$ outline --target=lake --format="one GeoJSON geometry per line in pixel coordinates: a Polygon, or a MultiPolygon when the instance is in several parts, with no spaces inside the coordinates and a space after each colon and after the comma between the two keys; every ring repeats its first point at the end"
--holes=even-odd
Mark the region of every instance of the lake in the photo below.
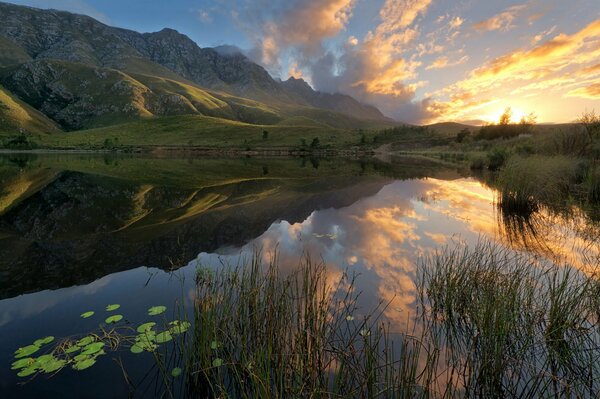
{"type": "MultiPolygon", "coordinates": [[[[182,319],[194,308],[195,276],[199,267],[214,269],[242,265],[259,249],[266,260],[277,253],[278,267],[289,274],[307,254],[326,263],[328,275],[335,277],[345,272],[356,274],[356,290],[361,292],[359,314],[385,301],[384,317],[394,331],[401,331],[416,312],[419,259],[447,246],[475,245],[483,239],[545,259],[567,263],[582,273],[591,273],[600,258],[598,242],[599,224],[584,211],[573,208],[567,216],[541,209],[533,219],[521,220],[505,216],[496,206],[497,193],[484,178],[445,163],[419,158],[397,158],[385,163],[377,160],[313,159],[225,159],[76,154],[5,155],[0,155],[0,389],[4,397],[32,397],[91,398],[160,396],[157,367],[151,353],[132,354],[129,350],[107,351],[93,366],[79,372],[68,366],[58,372],[20,378],[11,368],[16,350],[48,335],[58,338],[81,336],[103,324],[108,316],[119,314],[133,327],[152,319],[147,312],[150,307],[165,306],[168,319],[182,319]],[[113,303],[121,306],[115,311],[104,310],[113,303]],[[96,313],[87,319],[79,316],[90,310],[96,313]]],[[[183,382],[175,387],[176,396],[183,395],[183,382]]]]}

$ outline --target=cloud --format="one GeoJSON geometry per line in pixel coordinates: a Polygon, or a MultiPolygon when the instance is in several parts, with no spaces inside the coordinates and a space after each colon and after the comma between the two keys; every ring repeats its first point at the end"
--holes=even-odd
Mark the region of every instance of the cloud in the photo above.
{"type": "Polygon", "coordinates": [[[197,16],[200,21],[204,24],[209,24],[213,22],[213,18],[211,14],[207,11],[202,9],[198,9],[200,10],[197,10],[197,16]]]}
{"type": "Polygon", "coordinates": [[[466,55],[453,62],[451,62],[447,56],[442,56],[433,61],[430,65],[426,67],[426,70],[442,69],[459,65],[463,64],[469,60],[469,56],[466,55]]]}
{"type": "Polygon", "coordinates": [[[581,87],[573,90],[566,94],[569,97],[576,97],[588,99],[596,100],[600,99],[600,81],[585,87],[581,87]]]}
{"type": "Polygon", "coordinates": [[[463,25],[464,21],[465,20],[460,17],[454,17],[449,23],[449,28],[452,29],[457,29],[461,26],[463,25]]]}
{"type": "Polygon", "coordinates": [[[577,32],[570,35],[562,33],[528,50],[519,50],[507,53],[471,71],[467,78],[430,94],[435,98],[450,97],[445,101],[434,100],[430,103],[431,113],[438,113],[439,119],[459,118],[491,102],[490,98],[497,97],[500,90],[504,93],[526,93],[531,96],[537,91],[541,94],[546,94],[549,89],[556,91],[560,94],[588,98],[597,98],[597,86],[592,85],[567,92],[568,88],[578,81],[579,77],[586,74],[592,75],[600,71],[600,66],[596,64],[600,56],[600,18],[577,32]]]}
{"type": "Polygon", "coordinates": [[[67,11],[75,13],[87,15],[103,23],[108,24],[110,19],[104,14],[83,0],[16,0],[12,3],[18,4],[27,5],[44,9],[54,9],[67,11]]]}
{"type": "Polygon", "coordinates": [[[279,67],[282,52],[293,48],[305,57],[318,56],[322,51],[322,41],[335,36],[344,30],[352,15],[355,0],[301,0],[287,3],[273,4],[268,8],[262,1],[252,5],[250,9],[244,10],[243,19],[239,14],[235,14],[235,18],[238,23],[248,34],[253,42],[255,47],[251,54],[254,59],[271,69],[279,67]]]}
{"type": "Polygon", "coordinates": [[[509,8],[504,11],[486,20],[480,22],[473,25],[474,29],[481,31],[493,31],[500,30],[505,31],[509,30],[514,27],[513,22],[526,8],[526,4],[522,4],[509,7],[509,8]]]}

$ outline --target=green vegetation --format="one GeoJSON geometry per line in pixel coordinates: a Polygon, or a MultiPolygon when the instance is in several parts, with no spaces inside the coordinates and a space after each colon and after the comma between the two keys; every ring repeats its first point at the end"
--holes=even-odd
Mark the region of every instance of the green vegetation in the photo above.
{"type": "MultiPolygon", "coordinates": [[[[150,352],[159,360],[158,350],[160,345],[171,341],[176,337],[184,338],[191,325],[188,321],[182,320],[164,321],[164,330],[154,330],[158,323],[152,322],[145,323],[134,329],[129,323],[122,322],[124,315],[112,315],[105,320],[105,324],[101,324],[98,330],[82,335],[73,336],[57,340],[52,336],[39,339],[32,344],[17,349],[14,353],[15,361],[11,364],[11,369],[16,371],[17,376],[33,378],[40,374],[54,375],[69,365],[75,371],[82,371],[94,366],[101,356],[105,356],[108,352],[116,352],[124,348],[135,354],[150,352]],[[36,357],[31,356],[40,352],[45,353],[36,357]]],[[[117,310],[121,305],[107,305],[106,312],[117,310]]],[[[155,315],[162,314],[167,308],[163,306],[150,308],[148,313],[157,308],[163,310],[155,315]]],[[[93,317],[95,312],[89,311],[81,316],[87,318],[93,317]]],[[[181,372],[174,369],[172,377],[178,376],[181,372]]]]}
{"type": "Polygon", "coordinates": [[[338,282],[328,280],[325,267],[305,259],[297,270],[286,276],[279,267],[276,258],[265,268],[258,253],[251,263],[239,269],[212,270],[199,267],[196,277],[197,288],[194,333],[181,355],[184,360],[189,396],[218,397],[396,397],[400,395],[414,396],[422,392],[418,382],[422,376],[421,349],[419,342],[409,335],[392,336],[387,325],[378,322],[385,305],[369,313],[363,313],[357,306],[353,278],[346,275],[338,282]],[[398,352],[393,353],[394,344],[398,352]]]}
{"type": "Polygon", "coordinates": [[[423,318],[427,338],[433,346],[446,353],[439,365],[444,372],[442,390],[448,397],[592,397],[600,388],[598,379],[600,354],[600,322],[598,318],[598,276],[585,274],[569,267],[541,261],[532,256],[510,250],[488,242],[481,242],[473,248],[461,246],[439,252],[423,260],[419,292],[424,309],[423,318]]]}

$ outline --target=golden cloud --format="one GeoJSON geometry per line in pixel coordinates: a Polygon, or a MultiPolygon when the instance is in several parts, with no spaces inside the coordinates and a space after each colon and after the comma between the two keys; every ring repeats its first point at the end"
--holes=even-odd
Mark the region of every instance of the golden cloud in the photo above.
{"type": "Polygon", "coordinates": [[[474,29],[481,31],[508,30],[514,27],[513,22],[520,13],[526,9],[526,5],[523,4],[510,7],[504,11],[486,20],[480,22],[473,25],[474,29]]]}
{"type": "Polygon", "coordinates": [[[563,33],[528,50],[518,50],[499,57],[471,71],[468,78],[432,93],[433,98],[449,97],[447,101],[433,100],[429,105],[431,112],[437,112],[437,117],[431,121],[446,119],[460,119],[487,104],[491,101],[480,99],[516,94],[529,95],[549,89],[555,90],[565,96],[597,99],[597,86],[593,84],[573,90],[573,85],[577,83],[579,77],[586,74],[593,75],[600,72],[600,66],[596,63],[600,56],[600,18],[574,34],[568,35],[563,33]]]}

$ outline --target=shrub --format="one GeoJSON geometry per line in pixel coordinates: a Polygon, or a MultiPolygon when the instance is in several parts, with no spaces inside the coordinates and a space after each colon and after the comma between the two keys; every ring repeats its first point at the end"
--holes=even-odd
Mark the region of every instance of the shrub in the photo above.
{"type": "Polygon", "coordinates": [[[550,206],[562,204],[570,194],[576,183],[577,165],[573,159],[562,157],[555,157],[533,156],[528,157],[514,156],[507,163],[498,176],[498,183],[500,190],[500,205],[507,210],[530,209],[533,202],[543,202],[550,206]]]}
{"type": "Polygon", "coordinates": [[[488,169],[492,171],[496,171],[500,169],[505,163],[508,158],[508,151],[503,148],[494,147],[488,154],[488,169]]]}
{"type": "Polygon", "coordinates": [[[471,170],[482,170],[484,169],[486,165],[485,158],[480,156],[471,160],[470,167],[471,170]]]}

